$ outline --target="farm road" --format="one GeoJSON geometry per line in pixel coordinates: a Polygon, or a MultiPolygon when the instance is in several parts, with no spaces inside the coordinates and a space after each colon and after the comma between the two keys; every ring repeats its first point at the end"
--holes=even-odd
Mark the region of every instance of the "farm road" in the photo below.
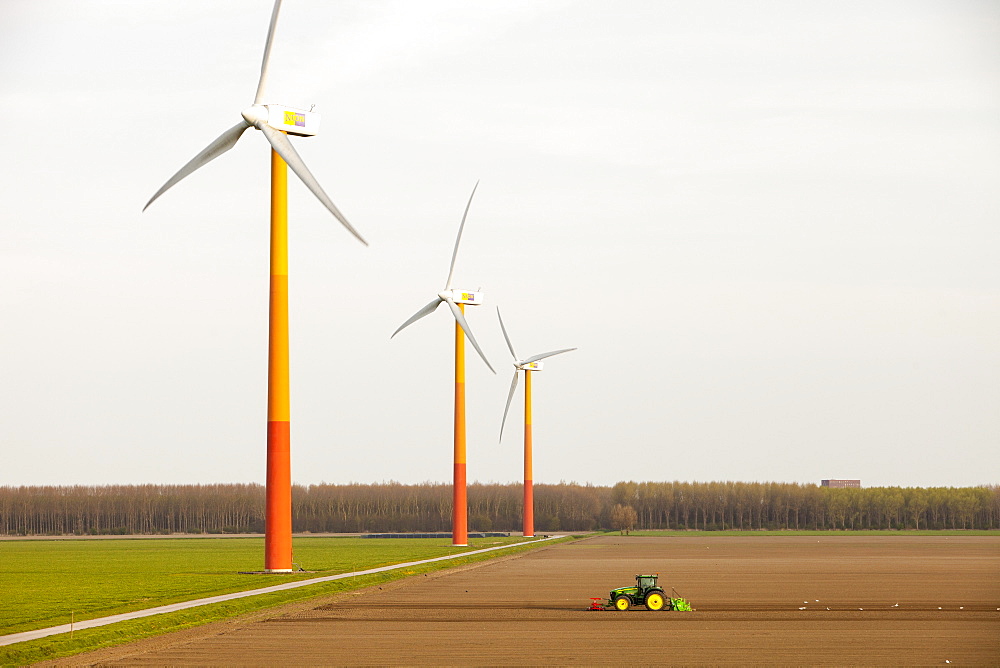
{"type": "Polygon", "coordinates": [[[518,556],[407,579],[359,592],[301,603],[248,621],[222,623],[63,660],[60,665],[623,665],[627,664],[796,665],[998,665],[1000,657],[1000,537],[882,537],[845,535],[830,537],[595,537],[546,547],[518,556]],[[639,572],[660,572],[661,584],[675,587],[695,606],[695,612],[587,611],[590,596],[605,596],[612,587],[628,585],[639,572]]]}

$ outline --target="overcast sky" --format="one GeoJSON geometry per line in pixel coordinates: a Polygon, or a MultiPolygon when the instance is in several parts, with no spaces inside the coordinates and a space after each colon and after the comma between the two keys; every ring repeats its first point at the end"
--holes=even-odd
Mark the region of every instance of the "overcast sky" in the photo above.
{"type": "MultiPolygon", "coordinates": [[[[522,411],[516,399],[502,445],[496,442],[513,367],[496,320],[497,304],[520,356],[574,346],[534,377],[535,480],[609,484],[622,480],[817,482],[830,477],[860,478],[864,485],[959,486],[1000,482],[1000,8],[993,1],[725,2],[468,2],[287,1],[278,24],[270,76],[270,101],[318,108],[324,122],[319,136],[292,140],[318,180],[372,246],[359,243],[290,175],[290,286],[293,479],[298,483],[452,480],[453,321],[444,308],[388,340],[395,328],[443,288],[457,228],[470,191],[479,179],[457,264],[456,288],[485,290],[487,305],[469,310],[469,322],[499,374],[493,376],[468,348],[469,480],[520,481],[522,411]]],[[[265,465],[269,146],[257,131],[140,213],[148,198],[181,166],[235,122],[254,96],[272,3],[0,0],[0,146],[0,485],[263,482],[265,465]]]]}

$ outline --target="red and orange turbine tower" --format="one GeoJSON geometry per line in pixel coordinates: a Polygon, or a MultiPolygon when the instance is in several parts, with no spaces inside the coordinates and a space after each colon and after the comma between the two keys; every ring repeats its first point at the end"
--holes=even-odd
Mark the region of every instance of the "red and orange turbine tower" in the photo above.
{"type": "Polygon", "coordinates": [[[534,537],[533,469],[532,416],[532,373],[543,370],[542,359],[577,349],[575,348],[557,350],[529,357],[524,360],[519,360],[507,332],[498,308],[498,317],[505,340],[514,360],[515,368],[501,425],[500,436],[501,441],[506,419],[518,382],[518,372],[523,371],[525,376],[524,431],[524,483],[523,536],[534,537]]]}
{"type": "Polygon", "coordinates": [[[291,474],[290,459],[290,403],[288,323],[287,196],[287,166],[293,171],[339,222],[361,242],[368,245],[337,208],[313,176],[289,140],[288,135],[308,137],[317,134],[320,118],[315,111],[264,103],[268,67],[281,1],[276,0],[272,13],[254,104],[241,112],[242,120],[224,133],[184,166],[155,193],[143,210],[175,184],[199,168],[233,148],[244,131],[252,127],[260,130],[271,146],[270,267],[267,426],[266,511],[265,516],[265,572],[292,572],[291,474]]]}
{"type": "Polygon", "coordinates": [[[468,533],[467,520],[467,475],[465,391],[465,351],[464,344],[466,336],[491,371],[495,372],[473,335],[464,316],[465,305],[477,306],[483,304],[484,294],[480,291],[465,291],[453,289],[452,284],[458,250],[472,199],[478,186],[478,181],[473,189],[463,215],[452,256],[450,268],[445,288],[435,298],[407,320],[394,332],[391,338],[409,325],[433,312],[443,303],[447,303],[455,319],[455,365],[453,503],[452,534],[453,546],[466,546],[468,533]]]}

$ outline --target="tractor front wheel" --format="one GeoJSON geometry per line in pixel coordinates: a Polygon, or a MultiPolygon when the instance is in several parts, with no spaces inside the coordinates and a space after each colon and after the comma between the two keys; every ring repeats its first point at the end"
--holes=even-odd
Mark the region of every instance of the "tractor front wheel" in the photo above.
{"type": "Polygon", "coordinates": [[[631,603],[631,602],[628,596],[624,595],[620,595],[614,599],[613,604],[615,608],[620,611],[627,611],[631,603]]]}
{"type": "Polygon", "coordinates": [[[647,594],[644,601],[647,610],[656,611],[663,609],[665,602],[664,596],[661,592],[655,591],[647,594]]]}

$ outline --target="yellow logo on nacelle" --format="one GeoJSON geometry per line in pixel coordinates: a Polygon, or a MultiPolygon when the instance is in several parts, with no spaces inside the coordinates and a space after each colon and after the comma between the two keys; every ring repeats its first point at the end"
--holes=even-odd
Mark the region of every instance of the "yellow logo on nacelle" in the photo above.
{"type": "Polygon", "coordinates": [[[284,111],[284,124],[287,125],[299,127],[305,127],[305,116],[302,114],[290,111],[284,111]]]}
{"type": "Polygon", "coordinates": [[[475,301],[475,295],[472,293],[462,293],[462,300],[467,301],[475,301]]]}

